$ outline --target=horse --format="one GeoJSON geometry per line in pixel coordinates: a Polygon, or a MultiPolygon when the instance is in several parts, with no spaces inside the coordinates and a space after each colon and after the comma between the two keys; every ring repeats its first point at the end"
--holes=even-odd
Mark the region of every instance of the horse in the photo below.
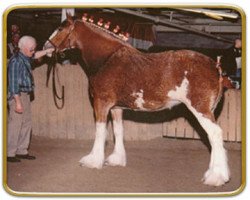
{"type": "Polygon", "coordinates": [[[172,107],[182,103],[190,110],[207,134],[211,147],[211,153],[209,166],[202,179],[204,184],[212,186],[220,186],[228,182],[230,178],[230,172],[228,164],[227,153],[223,145],[222,130],[215,120],[214,111],[223,94],[223,82],[213,59],[195,51],[187,50],[168,51],[157,53],[145,53],[140,51],[101,28],[86,21],[77,19],[68,14],[66,20],[57,28],[44,45],[44,48],[54,47],[56,52],[62,52],[66,49],[76,48],[80,50],[81,56],[86,65],[86,71],[89,82],[89,93],[92,100],[95,118],[95,124],[96,130],[94,143],[91,152],[79,161],[81,166],[100,169],[105,165],[112,166],[126,166],[127,161],[125,148],[123,141],[123,110],[128,109],[139,111],[146,111],[151,112],[166,109],[171,109],[172,107]],[[107,132],[107,122],[109,112],[111,112],[112,121],[115,140],[114,152],[105,159],[104,153],[105,143],[107,132]]]}

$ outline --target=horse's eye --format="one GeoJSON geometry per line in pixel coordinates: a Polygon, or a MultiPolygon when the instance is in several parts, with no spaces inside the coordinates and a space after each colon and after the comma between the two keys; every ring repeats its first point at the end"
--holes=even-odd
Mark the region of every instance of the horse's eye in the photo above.
{"type": "Polygon", "coordinates": [[[60,27],[59,26],[58,31],[62,31],[63,29],[64,28],[60,27]]]}

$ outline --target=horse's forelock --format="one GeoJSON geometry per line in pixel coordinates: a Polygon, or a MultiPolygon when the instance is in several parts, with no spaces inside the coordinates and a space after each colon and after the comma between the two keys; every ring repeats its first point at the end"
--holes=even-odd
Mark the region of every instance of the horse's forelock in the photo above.
{"type": "MultiPolygon", "coordinates": [[[[65,28],[69,26],[71,23],[67,20],[69,19],[65,19],[61,24],[60,27],[65,28]]],[[[72,16],[72,20],[75,22],[78,18],[76,16],[72,16]]]]}

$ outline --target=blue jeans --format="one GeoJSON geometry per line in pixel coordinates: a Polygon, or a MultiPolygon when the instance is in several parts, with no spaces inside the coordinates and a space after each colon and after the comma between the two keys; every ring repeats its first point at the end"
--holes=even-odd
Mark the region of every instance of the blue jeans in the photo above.
{"type": "Polygon", "coordinates": [[[236,73],[236,77],[241,77],[241,68],[237,69],[236,73]]]}

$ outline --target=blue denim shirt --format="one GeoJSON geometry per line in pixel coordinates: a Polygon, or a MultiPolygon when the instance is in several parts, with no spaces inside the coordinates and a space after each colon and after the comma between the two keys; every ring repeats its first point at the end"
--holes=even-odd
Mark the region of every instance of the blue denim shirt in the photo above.
{"type": "Polygon", "coordinates": [[[8,99],[10,99],[16,94],[20,94],[20,92],[29,92],[33,91],[34,87],[34,82],[32,72],[31,63],[31,59],[20,52],[18,52],[18,53],[12,56],[9,61],[8,66],[8,99]]]}

